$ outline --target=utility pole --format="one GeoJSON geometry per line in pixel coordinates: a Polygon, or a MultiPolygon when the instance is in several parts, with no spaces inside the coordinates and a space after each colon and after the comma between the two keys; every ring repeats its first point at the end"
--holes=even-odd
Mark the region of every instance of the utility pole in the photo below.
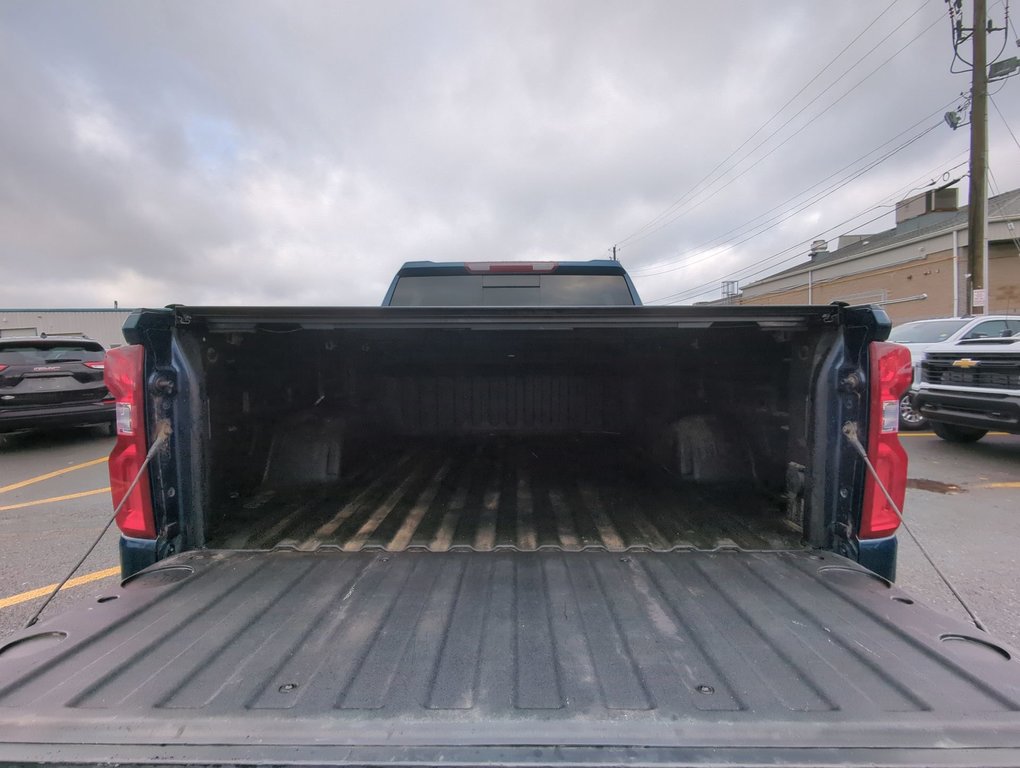
{"type": "Polygon", "coordinates": [[[617,245],[614,244],[612,248],[612,261],[617,261],[617,245]]]}
{"type": "Polygon", "coordinates": [[[988,122],[987,117],[988,84],[987,53],[988,26],[986,0],[974,0],[972,39],[971,138],[970,149],[968,244],[967,259],[969,277],[966,306],[969,314],[973,314],[976,306],[981,306],[984,315],[989,313],[988,259],[986,234],[987,216],[988,122]]]}

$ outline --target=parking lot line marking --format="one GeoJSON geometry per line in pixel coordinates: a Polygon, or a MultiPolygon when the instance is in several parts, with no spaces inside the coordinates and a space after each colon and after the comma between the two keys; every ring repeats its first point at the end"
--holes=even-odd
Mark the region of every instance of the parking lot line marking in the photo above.
{"type": "Polygon", "coordinates": [[[0,487],[0,494],[21,488],[81,469],[99,465],[108,461],[108,457],[104,457],[68,467],[11,484],[6,486],[0,487]]]}
{"type": "MultiPolygon", "coordinates": [[[[935,432],[907,432],[901,431],[898,433],[900,437],[930,437],[935,436],[935,432]]],[[[1001,432],[988,432],[986,436],[994,437],[1001,436],[1009,436],[1011,433],[1001,432]]]]}
{"type": "Polygon", "coordinates": [[[1010,481],[1008,482],[995,482],[975,485],[971,487],[986,489],[1013,489],[1020,488],[1020,482],[1016,481],[1010,481]]]}
{"type": "MultiPolygon", "coordinates": [[[[0,609],[2,609],[47,596],[58,585],[54,583],[49,585],[0,599],[0,609]]],[[[87,574],[69,580],[64,588],[71,588],[87,584],[116,575],[120,574],[120,566],[111,568],[87,574]]]]}
{"type": "Polygon", "coordinates": [[[111,487],[107,487],[98,489],[59,496],[9,505],[4,506],[0,506],[0,512],[18,509],[33,506],[81,498],[105,493],[110,491],[111,487]]]}

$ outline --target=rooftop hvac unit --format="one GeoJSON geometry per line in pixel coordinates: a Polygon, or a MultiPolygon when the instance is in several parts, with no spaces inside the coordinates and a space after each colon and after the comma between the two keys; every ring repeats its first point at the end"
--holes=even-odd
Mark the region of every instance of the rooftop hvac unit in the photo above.
{"type": "Polygon", "coordinates": [[[958,188],[947,188],[935,190],[929,193],[931,200],[931,205],[929,210],[933,212],[938,211],[956,211],[958,208],[958,188]]]}
{"type": "Polygon", "coordinates": [[[958,189],[953,187],[943,189],[931,190],[899,202],[896,206],[896,224],[906,221],[932,212],[956,211],[958,207],[958,189]]]}

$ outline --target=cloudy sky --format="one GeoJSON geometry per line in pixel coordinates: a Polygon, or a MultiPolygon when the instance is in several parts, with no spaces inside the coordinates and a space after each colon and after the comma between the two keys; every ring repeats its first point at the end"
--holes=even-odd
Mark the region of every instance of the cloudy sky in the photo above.
{"type": "MultiPolygon", "coordinates": [[[[951,73],[952,50],[944,0],[644,2],[474,2],[59,2],[9,0],[0,6],[0,307],[159,306],[166,304],[377,304],[396,268],[406,260],[588,259],[606,257],[614,243],[645,298],[686,302],[718,296],[720,280],[750,281],[803,259],[810,240],[891,227],[893,202],[930,183],[966,172],[967,129],[953,131],[940,121],[969,86],[969,75],[951,73]]],[[[990,108],[991,166],[999,190],[1020,188],[1020,148],[990,108]]],[[[991,89],[1006,121],[1020,135],[1019,77],[991,89]]],[[[991,1],[990,16],[1001,23],[1004,3],[991,1]]],[[[1018,55],[1011,30],[1005,56],[1018,55]]]]}

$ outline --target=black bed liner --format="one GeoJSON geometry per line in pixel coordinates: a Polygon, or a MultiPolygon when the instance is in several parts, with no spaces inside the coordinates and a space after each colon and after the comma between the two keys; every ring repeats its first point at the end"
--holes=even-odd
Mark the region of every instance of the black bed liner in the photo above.
{"type": "Polygon", "coordinates": [[[772,498],[747,484],[701,484],[683,481],[657,466],[644,452],[611,436],[597,436],[530,439],[391,440],[394,449],[367,462],[367,467],[338,483],[314,490],[264,491],[223,508],[208,542],[212,548],[245,549],[338,547],[350,552],[374,547],[396,552],[413,546],[441,552],[460,547],[482,552],[503,548],[531,551],[541,548],[574,551],[593,547],[622,552],[635,546],[657,551],[735,547],[752,550],[793,549],[801,546],[802,532],[785,517],[781,498],[772,498]]]}
{"type": "Polygon", "coordinates": [[[398,552],[276,552],[198,552],[181,555],[143,572],[90,607],[52,618],[0,648],[0,760],[122,761],[239,761],[354,763],[599,764],[612,754],[624,762],[684,764],[747,762],[1002,764],[1017,760],[1020,746],[1020,664],[1011,653],[973,628],[911,602],[903,592],[840,557],[806,552],[398,552]]]}

